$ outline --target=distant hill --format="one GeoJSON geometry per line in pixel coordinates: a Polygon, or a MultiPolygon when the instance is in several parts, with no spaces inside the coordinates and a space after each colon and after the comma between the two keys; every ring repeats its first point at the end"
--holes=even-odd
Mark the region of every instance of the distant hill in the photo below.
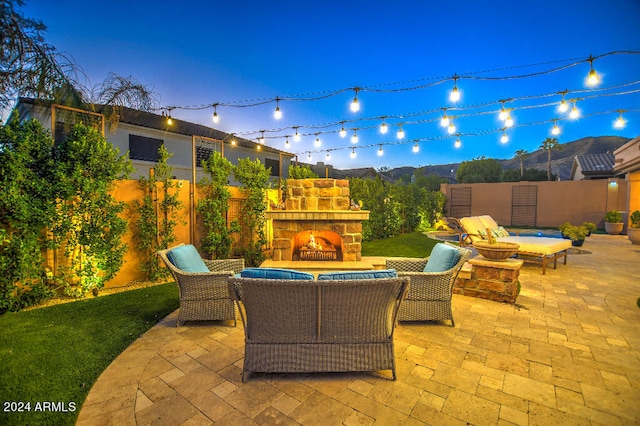
{"type": "MultiPolygon", "coordinates": [[[[630,140],[629,138],[614,136],[601,136],[599,137],[587,137],[571,142],[561,144],[561,150],[556,149],[552,151],[551,169],[553,173],[559,176],[561,180],[569,180],[573,161],[575,155],[594,154],[600,154],[612,152],[630,140]]],[[[425,166],[421,167],[426,175],[435,174],[445,178],[454,178],[460,163],[453,163],[449,164],[425,166]]],[[[543,150],[537,150],[528,154],[525,158],[524,164],[525,168],[534,168],[547,171],[547,152],[543,150]]],[[[412,175],[416,168],[407,166],[392,169],[384,174],[395,180],[404,175],[412,175]]],[[[520,168],[520,159],[498,159],[504,170],[509,169],[520,168]]]]}

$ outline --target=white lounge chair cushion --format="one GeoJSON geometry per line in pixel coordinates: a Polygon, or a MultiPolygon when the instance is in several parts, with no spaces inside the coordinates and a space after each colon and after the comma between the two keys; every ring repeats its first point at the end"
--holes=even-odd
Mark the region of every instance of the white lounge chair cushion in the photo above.
{"type": "Polygon", "coordinates": [[[518,252],[525,252],[546,255],[551,255],[562,251],[571,248],[572,244],[571,240],[558,238],[546,237],[522,236],[510,236],[508,237],[500,237],[495,240],[502,242],[511,242],[519,244],[518,252]]]}

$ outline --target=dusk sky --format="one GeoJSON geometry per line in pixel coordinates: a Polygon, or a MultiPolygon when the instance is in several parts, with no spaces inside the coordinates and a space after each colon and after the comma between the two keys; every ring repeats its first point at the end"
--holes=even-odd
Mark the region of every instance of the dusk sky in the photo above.
{"type": "Polygon", "coordinates": [[[618,135],[631,138],[640,135],[640,0],[438,1],[194,1],[128,1],[94,2],[26,0],[23,15],[40,20],[47,26],[46,41],[70,56],[83,68],[92,84],[99,84],[110,72],[134,77],[158,93],[161,107],[172,107],[171,116],[256,140],[264,129],[267,145],[299,155],[299,161],[324,161],[338,168],[418,166],[458,162],[484,156],[500,159],[512,158],[516,150],[535,151],[550,134],[555,119],[562,132],[556,137],[563,143],[590,136],[618,135]],[[565,100],[575,100],[582,117],[573,121],[556,109],[566,89],[565,100]],[[601,81],[594,89],[586,85],[590,54],[601,81]],[[509,129],[497,115],[506,99],[514,124],[509,129]],[[452,136],[439,124],[445,108],[457,128],[452,136]],[[456,104],[448,100],[455,76],[462,97],[456,104]],[[619,110],[625,110],[626,128],[613,128],[619,110]],[[355,113],[349,110],[357,87],[362,88],[357,95],[361,109],[355,113]],[[283,116],[279,121],[273,117],[277,97],[283,116]],[[389,130],[385,135],[378,130],[383,116],[389,130]],[[293,140],[296,125],[302,137],[298,143],[293,140]],[[211,121],[215,103],[220,122],[211,121]],[[344,139],[338,134],[343,124],[348,134],[344,139]],[[396,139],[401,124],[406,136],[396,139]],[[350,142],[355,128],[359,142],[350,142]],[[500,140],[504,132],[510,138],[505,144],[500,140]],[[315,138],[321,139],[321,147],[314,146],[315,138]],[[289,134],[290,148],[284,147],[289,134]]]}

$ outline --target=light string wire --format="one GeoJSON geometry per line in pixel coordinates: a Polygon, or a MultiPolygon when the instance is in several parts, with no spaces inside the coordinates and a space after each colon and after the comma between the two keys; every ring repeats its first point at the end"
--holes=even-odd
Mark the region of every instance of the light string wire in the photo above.
{"type": "Polygon", "coordinates": [[[553,73],[573,67],[586,62],[590,62],[608,56],[622,54],[627,54],[631,55],[640,54],[640,50],[619,50],[605,53],[595,56],[591,55],[587,58],[578,58],[544,62],[540,63],[506,67],[489,70],[472,72],[465,75],[454,74],[450,77],[428,77],[400,82],[379,84],[361,87],[357,86],[339,89],[313,92],[302,94],[283,96],[269,97],[223,102],[214,102],[206,104],[178,106],[166,106],[155,109],[169,113],[174,110],[200,110],[221,107],[231,107],[242,108],[253,107],[275,102],[288,101],[315,101],[329,98],[339,94],[352,91],[361,92],[385,92],[389,93],[416,90],[432,87],[453,80],[469,79],[484,80],[509,80],[527,78],[553,73]],[[482,77],[473,74],[484,74],[499,71],[539,66],[572,61],[565,65],[533,73],[512,76],[492,77],[482,77]],[[441,80],[430,83],[416,86],[393,89],[376,89],[379,87],[396,85],[419,81],[439,79],[441,80]]]}

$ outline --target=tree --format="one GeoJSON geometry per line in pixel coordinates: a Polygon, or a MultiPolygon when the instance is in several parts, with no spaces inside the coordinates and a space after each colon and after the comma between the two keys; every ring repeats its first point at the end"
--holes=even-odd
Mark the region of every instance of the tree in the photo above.
{"type": "Polygon", "coordinates": [[[499,182],[502,170],[501,164],[496,160],[482,156],[471,161],[463,161],[459,167],[456,174],[456,178],[459,183],[480,183],[499,182]]]}
{"type": "Polygon", "coordinates": [[[548,152],[548,166],[547,173],[548,181],[552,181],[551,164],[551,150],[556,149],[561,150],[562,148],[558,139],[556,138],[546,138],[542,143],[539,148],[548,152]]]}
{"type": "Polygon", "coordinates": [[[204,193],[204,198],[198,201],[197,210],[202,219],[205,230],[202,240],[202,247],[205,252],[211,255],[213,259],[222,259],[230,257],[233,234],[239,231],[238,223],[234,220],[228,227],[227,222],[227,215],[231,193],[226,187],[230,173],[233,169],[233,165],[218,152],[214,151],[210,157],[202,163],[203,169],[207,176],[198,182],[204,193]]]}
{"type": "Polygon", "coordinates": [[[143,110],[151,110],[157,102],[155,93],[132,77],[123,77],[110,73],[101,84],[93,87],[88,83],[83,85],[76,76],[84,74],[80,67],[69,58],[59,53],[53,46],[46,43],[44,36],[47,27],[40,21],[25,17],[17,10],[24,5],[24,0],[0,0],[0,30],[3,45],[0,54],[0,110],[8,108],[18,96],[50,100],[57,103],[78,108],[96,110],[96,103],[104,105],[102,111],[112,124],[117,122],[120,108],[124,106],[143,110]]]}
{"type": "Polygon", "coordinates": [[[515,155],[514,158],[516,158],[520,160],[520,176],[524,178],[524,160],[527,155],[528,155],[528,151],[523,149],[522,149],[515,151],[515,155]]]}

